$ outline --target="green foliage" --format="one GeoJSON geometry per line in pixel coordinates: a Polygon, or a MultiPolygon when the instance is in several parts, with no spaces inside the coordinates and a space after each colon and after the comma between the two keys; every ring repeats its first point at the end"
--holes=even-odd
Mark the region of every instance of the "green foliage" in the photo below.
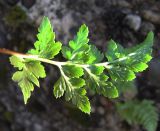
{"type": "Polygon", "coordinates": [[[133,101],[128,101],[124,103],[118,103],[117,105],[117,109],[121,117],[125,120],[131,125],[136,124],[140,124],[148,131],[156,131],[158,119],[158,113],[156,108],[154,107],[153,102],[154,101],[145,100],[141,101],[135,100],[131,100],[133,101]]]}
{"type": "Polygon", "coordinates": [[[83,63],[87,61],[89,56],[88,56],[87,52],[89,51],[89,45],[87,44],[89,40],[88,37],[88,32],[89,34],[88,27],[86,25],[82,25],[79,30],[77,34],[77,35],[74,40],[69,41],[69,47],[64,46],[62,49],[62,53],[65,58],[67,59],[78,63],[79,61],[79,63],[83,63]]]}
{"type": "Polygon", "coordinates": [[[18,68],[19,71],[13,75],[13,80],[17,81],[22,90],[24,96],[25,104],[32,93],[30,92],[33,91],[33,84],[39,86],[38,78],[45,78],[45,73],[44,68],[40,62],[43,62],[55,65],[59,68],[61,75],[55,84],[53,92],[56,98],[60,98],[64,95],[66,100],[70,101],[82,111],[89,114],[91,110],[89,99],[86,95],[86,89],[91,89],[100,94],[105,96],[109,98],[114,98],[118,97],[118,89],[120,85],[118,83],[120,82],[133,80],[136,76],[135,75],[136,72],[140,72],[144,70],[148,67],[146,62],[149,62],[151,58],[151,53],[153,41],[153,34],[151,31],[148,35],[145,41],[141,44],[129,49],[124,49],[121,45],[117,44],[112,40],[109,43],[108,48],[105,55],[108,60],[108,62],[104,62],[104,55],[94,45],[89,43],[88,33],[89,34],[88,28],[86,25],[82,25],[74,39],[69,41],[69,45],[61,48],[61,42],[55,42],[55,34],[52,29],[51,23],[47,17],[44,17],[42,22],[38,30],[37,40],[34,45],[34,49],[29,50],[27,55],[17,55],[11,58],[11,64],[18,68]],[[63,56],[68,61],[64,62],[53,61],[49,59],[55,58],[55,56],[61,51],[63,56]]]}
{"type": "Polygon", "coordinates": [[[26,60],[22,58],[19,58],[15,56],[11,56],[13,57],[10,57],[10,61],[13,66],[19,69],[19,71],[16,71],[13,75],[12,79],[14,80],[12,81],[18,82],[18,84],[20,87],[22,91],[24,97],[24,101],[26,105],[28,98],[30,98],[31,94],[31,91],[35,90],[34,89],[34,85],[38,86],[39,88],[39,83],[38,78],[44,78],[46,76],[44,68],[39,61],[35,61],[26,59],[26,60]]]}
{"type": "Polygon", "coordinates": [[[121,45],[117,44],[112,40],[109,43],[107,52],[105,54],[109,62],[112,66],[110,70],[109,69],[109,73],[112,79],[115,81],[119,80],[124,81],[129,81],[133,80],[136,76],[135,75],[136,72],[141,72],[147,68],[148,67],[147,62],[148,62],[152,59],[151,55],[153,43],[153,34],[154,33],[150,32],[144,42],[134,47],[126,49],[124,49],[121,45]]]}
{"type": "Polygon", "coordinates": [[[63,96],[63,95],[65,91],[65,98],[67,101],[72,100],[72,103],[76,105],[77,107],[83,111],[83,112],[88,113],[90,112],[90,104],[88,98],[86,96],[86,90],[83,88],[82,88],[85,84],[85,80],[82,78],[80,78],[84,73],[82,68],[77,66],[69,65],[64,65],[66,66],[62,66],[61,72],[61,76],[54,86],[54,94],[56,98],[63,96]]]}
{"type": "Polygon", "coordinates": [[[73,62],[78,63],[83,63],[90,64],[97,63],[101,61],[102,61],[103,57],[103,54],[100,53],[97,48],[93,45],[89,45],[88,43],[89,41],[88,36],[89,30],[88,32],[88,27],[86,25],[82,25],[79,30],[77,34],[77,35],[74,40],[70,40],[69,43],[69,47],[65,46],[62,47],[62,53],[64,57],[65,58],[73,62]]]}
{"type": "Polygon", "coordinates": [[[50,59],[54,58],[54,56],[58,54],[61,49],[61,43],[59,42],[55,42],[55,33],[53,32],[51,24],[48,18],[46,17],[44,17],[42,22],[38,30],[39,32],[37,36],[38,40],[34,43],[35,49],[30,49],[28,53],[30,54],[37,55],[42,58],[45,58],[50,59]]]}

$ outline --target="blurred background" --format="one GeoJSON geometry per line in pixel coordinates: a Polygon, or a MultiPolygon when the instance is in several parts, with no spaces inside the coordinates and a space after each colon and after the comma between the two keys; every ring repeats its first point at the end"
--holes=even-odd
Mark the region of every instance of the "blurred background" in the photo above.
{"type": "MultiPolygon", "coordinates": [[[[36,39],[37,29],[44,15],[45,16],[49,17],[54,27],[54,31],[56,32],[56,39],[60,41],[64,44],[68,44],[68,41],[73,38],[81,24],[85,23],[89,28],[90,32],[89,36],[90,42],[95,44],[101,51],[105,51],[107,47],[107,43],[111,38],[113,39],[125,47],[133,46],[143,41],[146,35],[149,31],[153,31],[155,33],[155,37],[153,54],[154,58],[150,63],[149,68],[144,72],[137,75],[137,79],[122,89],[120,98],[114,100],[110,100],[102,96],[90,93],[88,94],[92,105],[92,112],[90,116],[85,114],[78,110],[69,103],[65,102],[64,98],[56,99],[53,95],[53,86],[59,75],[57,69],[50,65],[46,65],[47,77],[41,81],[41,88],[36,88],[31,97],[27,105],[24,105],[22,94],[16,83],[11,80],[11,76],[15,70],[13,68],[9,63],[8,56],[0,54],[0,131],[143,131],[144,129],[140,124],[128,124],[126,120],[122,119],[118,113],[115,101],[120,101],[137,100],[141,101],[146,100],[152,100],[159,113],[160,111],[160,0],[0,0],[0,48],[5,48],[20,52],[25,52],[32,47],[36,39]]],[[[160,131],[160,122],[157,127],[157,131],[160,131]]],[[[61,60],[63,56],[59,55],[57,59],[61,60]]]]}

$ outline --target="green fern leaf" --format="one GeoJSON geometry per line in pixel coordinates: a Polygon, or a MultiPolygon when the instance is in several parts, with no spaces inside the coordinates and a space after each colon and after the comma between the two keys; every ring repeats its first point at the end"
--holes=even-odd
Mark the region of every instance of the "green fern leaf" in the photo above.
{"type": "MultiPolygon", "coordinates": [[[[141,72],[148,67],[147,63],[151,60],[151,56],[153,41],[153,34],[154,33],[150,32],[144,42],[134,47],[125,49],[123,47],[112,40],[109,42],[108,49],[105,54],[105,55],[109,62],[104,61],[104,55],[94,45],[89,43],[89,39],[88,36],[89,32],[88,27],[84,24],[80,27],[74,39],[69,41],[69,45],[62,47],[62,56],[68,60],[66,62],[62,62],[50,60],[56,56],[60,52],[62,43],[55,41],[55,34],[52,27],[51,23],[47,17],[44,17],[40,26],[38,29],[37,41],[34,44],[34,49],[29,50],[27,55],[18,53],[10,53],[16,56],[10,57],[11,64],[19,70],[14,74],[12,79],[17,82],[23,92],[25,104],[30,97],[31,93],[34,89],[34,85],[39,86],[39,82],[38,79],[46,77],[45,71],[43,65],[40,63],[42,62],[50,64],[57,66],[60,71],[61,76],[60,77],[55,84],[53,92],[55,97],[58,98],[65,96],[66,101],[71,101],[75,105],[81,110],[86,113],[90,114],[90,105],[88,97],[86,95],[86,88],[94,90],[97,93],[105,96],[109,98],[114,98],[118,97],[119,83],[131,81],[131,80],[135,79],[137,72],[141,72]]],[[[1,52],[5,52],[4,50],[0,50],[1,52]]],[[[10,50],[7,54],[9,54],[10,50]]]]}
{"type": "Polygon", "coordinates": [[[121,117],[125,120],[130,124],[132,125],[133,124],[138,124],[143,125],[144,128],[148,131],[156,131],[157,126],[158,122],[158,115],[156,107],[154,106],[152,101],[146,100],[141,101],[135,100],[131,100],[133,101],[128,101],[124,103],[118,103],[117,105],[117,109],[121,117]]]}
{"type": "Polygon", "coordinates": [[[24,97],[24,101],[26,105],[28,99],[30,98],[31,94],[31,93],[34,89],[34,85],[38,86],[39,88],[39,83],[38,79],[41,78],[47,77],[46,76],[46,74],[43,66],[39,61],[35,61],[27,60],[21,58],[21,59],[15,56],[11,56],[13,57],[10,57],[10,61],[13,66],[18,68],[20,70],[16,72],[15,72],[12,77],[13,81],[18,82],[18,84],[20,87],[22,91],[24,97]]]}
{"type": "Polygon", "coordinates": [[[152,57],[151,57],[153,41],[153,34],[154,33],[150,32],[144,42],[135,47],[127,49],[125,49],[121,46],[117,44],[112,40],[109,43],[108,49],[106,53],[106,56],[109,62],[110,67],[109,73],[112,79],[112,80],[117,81],[117,80],[128,81],[135,79],[135,74],[136,72],[140,72],[144,70],[148,67],[147,63],[151,60],[152,57]]]}
{"type": "Polygon", "coordinates": [[[48,18],[46,17],[44,17],[40,26],[38,30],[39,32],[37,36],[38,40],[34,43],[35,49],[32,49],[28,51],[29,54],[38,55],[40,57],[50,59],[54,58],[54,56],[58,54],[61,49],[61,45],[63,45],[59,42],[55,42],[55,34],[52,29],[53,29],[53,28],[48,18]]]}
{"type": "Polygon", "coordinates": [[[80,63],[84,63],[88,60],[88,56],[89,57],[87,53],[89,50],[89,45],[87,44],[89,40],[88,37],[88,32],[89,34],[88,27],[86,25],[82,25],[79,30],[76,37],[75,38],[75,39],[70,41],[69,43],[69,47],[65,46],[62,47],[62,53],[65,58],[72,61],[80,63]]]}
{"type": "MultiPolygon", "coordinates": [[[[82,88],[85,84],[85,83],[84,79],[81,78],[70,78],[62,73],[63,74],[59,79],[54,86],[54,94],[56,98],[58,98],[64,95],[64,91],[65,93],[65,98],[68,102],[69,101],[71,100],[73,104],[77,106],[78,108],[84,112],[89,114],[90,112],[90,104],[88,99],[86,95],[86,92],[84,88],[82,88]]],[[[77,77],[77,75],[75,76],[77,77]]]]}

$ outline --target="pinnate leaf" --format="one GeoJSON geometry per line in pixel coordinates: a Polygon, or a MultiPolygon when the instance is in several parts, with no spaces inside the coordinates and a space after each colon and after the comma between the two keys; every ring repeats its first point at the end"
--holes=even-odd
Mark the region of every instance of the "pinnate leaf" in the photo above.
{"type": "Polygon", "coordinates": [[[69,47],[65,46],[62,47],[62,53],[63,55],[66,59],[80,63],[83,63],[89,59],[88,57],[89,57],[87,53],[88,52],[90,48],[88,44],[87,44],[89,41],[88,36],[89,30],[88,32],[88,28],[85,24],[83,25],[82,25],[77,33],[77,35],[76,35],[74,40],[69,41],[69,47]]]}
{"type": "Polygon", "coordinates": [[[140,124],[148,131],[156,131],[156,130],[158,123],[158,113],[156,107],[152,104],[154,104],[153,101],[145,100],[141,101],[137,100],[133,100],[131,101],[131,100],[124,103],[117,103],[117,109],[121,117],[122,118],[127,121],[130,125],[135,124],[140,124]]]}
{"type": "Polygon", "coordinates": [[[25,103],[27,103],[27,101],[30,97],[35,85],[39,87],[39,78],[45,78],[46,76],[44,68],[40,61],[48,63],[55,65],[59,68],[61,75],[60,77],[54,85],[54,89],[53,92],[55,97],[58,98],[64,96],[67,101],[70,101],[81,110],[86,113],[90,114],[90,105],[88,97],[86,95],[86,88],[90,88],[97,93],[109,98],[114,98],[118,97],[118,93],[119,87],[123,83],[127,83],[135,78],[137,72],[141,72],[148,67],[147,63],[151,60],[152,56],[151,55],[153,43],[153,33],[151,32],[148,34],[146,39],[140,44],[136,46],[129,48],[124,48],[113,40],[109,41],[107,50],[105,56],[108,62],[104,61],[104,55],[99,51],[97,47],[90,43],[88,37],[89,32],[88,27],[84,24],[80,27],[74,39],[69,41],[69,46],[63,46],[61,51],[64,58],[65,58],[69,61],[63,62],[53,61],[49,60],[53,58],[60,52],[62,44],[55,41],[55,33],[53,32],[53,28],[48,18],[44,17],[40,26],[38,29],[37,41],[34,44],[34,49],[29,50],[28,53],[32,55],[20,55],[20,57],[14,56],[10,57],[10,61],[13,66],[19,70],[14,73],[12,79],[17,82],[21,89],[23,94],[25,103]]]}
{"type": "Polygon", "coordinates": [[[73,104],[77,106],[78,108],[84,112],[89,114],[90,112],[90,104],[88,99],[86,95],[86,92],[84,88],[82,88],[85,84],[85,80],[79,77],[83,75],[83,70],[81,68],[74,66],[68,66],[70,65],[63,67],[64,71],[64,73],[63,70],[61,76],[55,84],[54,87],[54,94],[56,98],[62,97],[64,94],[65,92],[65,98],[68,102],[69,101],[71,100],[73,104]],[[67,73],[69,72],[65,72],[66,69],[70,70],[70,74],[67,73]],[[73,72],[73,69],[75,69],[75,72],[73,72]]]}
{"type": "Polygon", "coordinates": [[[63,45],[59,42],[55,42],[55,33],[53,32],[53,28],[48,18],[46,17],[44,17],[40,26],[38,30],[38,32],[39,32],[37,36],[38,40],[34,43],[35,49],[32,49],[28,51],[29,54],[38,55],[40,57],[44,58],[51,59],[58,54],[61,49],[61,45],[63,45]]]}
{"type": "Polygon", "coordinates": [[[88,43],[89,39],[88,40],[88,35],[89,31],[87,26],[84,24],[80,27],[80,28],[77,34],[77,35],[74,40],[70,41],[69,44],[70,48],[74,49],[72,50],[77,50],[83,45],[88,43]]]}
{"type": "Polygon", "coordinates": [[[46,76],[44,68],[39,61],[31,60],[19,58],[15,56],[11,56],[13,57],[10,57],[10,61],[13,66],[18,68],[19,70],[14,73],[12,77],[13,81],[18,82],[18,84],[20,87],[22,91],[24,99],[24,103],[26,104],[28,99],[30,98],[31,94],[31,93],[34,89],[34,85],[35,85],[39,87],[39,83],[38,78],[44,78],[46,76]]]}
{"type": "Polygon", "coordinates": [[[153,34],[151,31],[147,36],[145,40],[140,44],[134,47],[125,49],[121,46],[118,44],[116,44],[112,39],[109,43],[107,52],[105,54],[109,62],[110,67],[109,73],[112,79],[112,80],[116,81],[117,80],[126,81],[130,81],[134,79],[135,79],[135,73],[137,72],[141,72],[147,68],[148,67],[147,63],[151,60],[152,57],[151,57],[153,41],[153,34]]]}

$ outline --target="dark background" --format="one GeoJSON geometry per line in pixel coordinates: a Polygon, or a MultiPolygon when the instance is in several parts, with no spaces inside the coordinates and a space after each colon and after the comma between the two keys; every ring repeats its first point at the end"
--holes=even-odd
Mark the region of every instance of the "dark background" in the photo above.
{"type": "MultiPolygon", "coordinates": [[[[125,95],[127,99],[131,97],[141,100],[146,99],[152,100],[155,102],[155,106],[160,110],[160,35],[160,0],[36,0],[0,0],[0,48],[6,48],[23,53],[33,46],[33,44],[36,39],[37,28],[40,23],[43,16],[48,16],[52,23],[57,36],[56,39],[60,41],[64,44],[67,44],[68,40],[73,38],[81,24],[85,23],[89,27],[90,33],[90,42],[94,43],[100,50],[105,51],[108,40],[113,39],[125,47],[129,47],[137,44],[144,40],[146,34],[150,31],[154,31],[155,35],[155,39],[153,53],[154,58],[150,63],[149,68],[144,72],[137,75],[137,79],[135,81],[135,87],[138,92],[127,92],[125,95]]],[[[0,131],[142,131],[141,127],[137,125],[133,125],[131,126],[121,119],[117,113],[113,101],[98,95],[93,95],[89,94],[92,107],[92,112],[90,116],[84,114],[62,99],[55,99],[53,95],[53,86],[59,75],[56,68],[52,66],[46,65],[47,74],[47,78],[41,80],[41,88],[36,88],[31,97],[27,105],[24,105],[22,94],[16,83],[11,80],[11,76],[15,70],[13,68],[9,63],[8,56],[0,54],[0,131]]],[[[61,54],[57,57],[61,60],[61,54]]],[[[157,130],[158,131],[160,130],[160,124],[157,130]]]]}

